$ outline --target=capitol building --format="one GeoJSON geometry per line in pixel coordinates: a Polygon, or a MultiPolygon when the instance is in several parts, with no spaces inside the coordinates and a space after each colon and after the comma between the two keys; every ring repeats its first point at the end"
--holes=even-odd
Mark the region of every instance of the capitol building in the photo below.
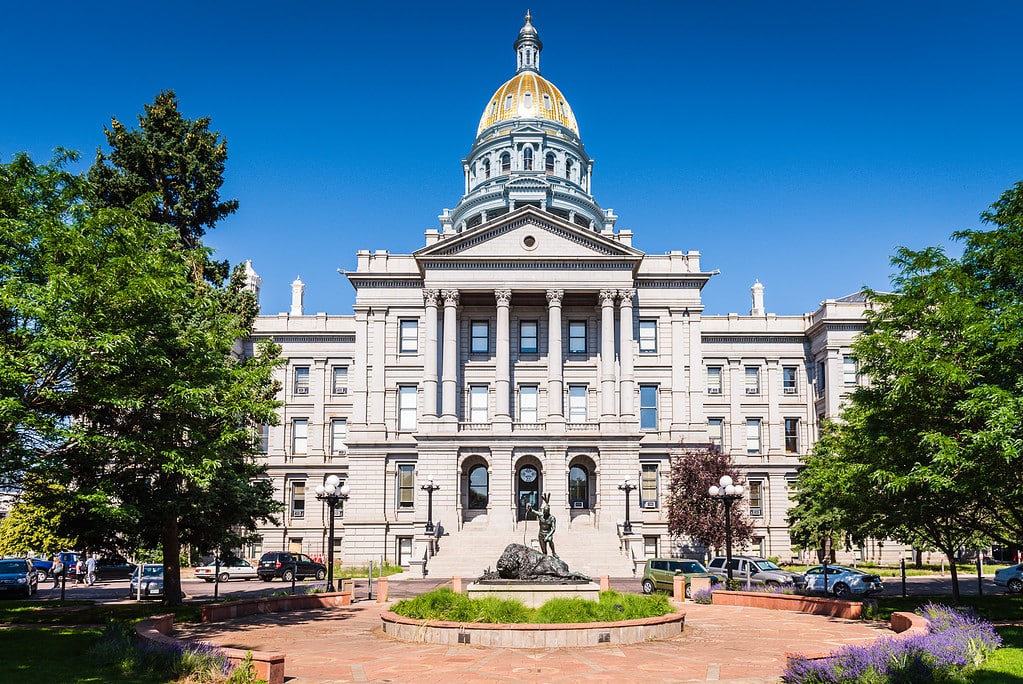
{"type": "MultiPolygon", "coordinates": [[[[646,557],[704,553],[667,534],[669,456],[687,445],[715,444],[742,470],[750,492],[743,502],[754,525],[754,539],[745,551],[786,561],[795,557],[788,534],[787,513],[800,460],[810,452],[822,420],[838,415],[843,397],[861,381],[849,345],[864,325],[862,294],[824,300],[815,312],[785,317],[766,312],[762,285],[752,281],[749,315],[705,313],[700,295],[716,275],[702,267],[700,252],[643,253],[641,233],[617,228],[617,215],[597,202],[592,161],[583,145],[574,112],[559,88],[541,75],[541,40],[528,14],[514,44],[514,72],[483,105],[475,139],[463,162],[463,195],[411,255],[359,250],[355,270],[343,273],[357,293],[351,315],[306,314],[301,280],[293,282],[291,311],[259,317],[246,349],[268,338],[282,346],[280,424],[264,428],[265,459],[276,493],[285,508],[278,525],[258,529],[262,541],[246,549],[246,557],[283,549],[328,556],[328,509],[313,491],[333,474],[350,487],[349,497],[335,515],[334,556],[349,565],[386,561],[422,575],[474,577],[495,563],[505,545],[535,539],[537,523],[525,513],[547,493],[557,522],[556,549],[571,569],[592,575],[630,576],[646,557]],[[619,488],[626,479],[637,485],[631,492],[619,488]]],[[[879,543],[854,551],[865,560],[879,557],[879,543]]],[[[260,278],[248,264],[250,287],[258,292],[260,278]]]]}

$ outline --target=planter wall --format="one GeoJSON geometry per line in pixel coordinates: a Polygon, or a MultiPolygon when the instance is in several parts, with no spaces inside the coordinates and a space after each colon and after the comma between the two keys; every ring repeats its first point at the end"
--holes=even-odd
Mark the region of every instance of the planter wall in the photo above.
{"type": "Polygon", "coordinates": [[[448,645],[467,644],[494,647],[517,648],[551,648],[595,646],[609,644],[629,644],[675,637],[683,631],[685,613],[677,613],[656,617],[614,622],[553,624],[488,624],[417,620],[403,617],[389,611],[382,614],[382,628],[385,634],[402,641],[448,645]]]}
{"type": "Polygon", "coordinates": [[[214,622],[257,614],[294,611],[321,608],[331,608],[350,605],[352,600],[352,592],[337,592],[331,593],[307,594],[257,598],[202,606],[201,621],[205,623],[214,622]]]}
{"type": "Polygon", "coordinates": [[[863,604],[859,602],[795,595],[754,592],[714,591],[712,595],[714,605],[728,605],[792,611],[857,620],[862,617],[863,604]]]}

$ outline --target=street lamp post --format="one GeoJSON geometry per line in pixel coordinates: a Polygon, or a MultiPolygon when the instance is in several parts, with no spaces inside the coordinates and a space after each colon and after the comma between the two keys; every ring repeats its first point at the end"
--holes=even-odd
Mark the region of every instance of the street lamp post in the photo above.
{"type": "Polygon", "coordinates": [[[328,573],[327,592],[335,592],[333,579],[334,567],[333,551],[334,547],[335,511],[338,505],[348,499],[351,489],[347,481],[341,486],[339,478],[335,475],[329,475],[323,485],[318,485],[315,490],[317,499],[326,503],[329,510],[328,555],[328,573]]]}
{"type": "Polygon", "coordinates": [[[637,489],[637,485],[630,480],[621,481],[617,488],[625,493],[625,519],[623,527],[623,533],[627,535],[632,534],[632,528],[630,518],[630,495],[633,490],[637,489]]]}
{"type": "Polygon", "coordinates": [[[433,481],[432,475],[425,475],[426,483],[421,486],[422,490],[427,492],[428,496],[428,520],[425,527],[425,532],[431,535],[434,531],[434,525],[432,519],[432,501],[434,492],[438,490],[441,487],[433,481]]]}
{"type": "Polygon", "coordinates": [[[709,488],[708,493],[712,500],[721,501],[724,507],[726,542],[726,563],[729,585],[733,579],[733,573],[731,560],[732,542],[731,517],[731,508],[733,503],[742,499],[744,492],[744,486],[733,484],[732,478],[727,475],[722,475],[719,481],[719,485],[713,485],[709,488]]]}

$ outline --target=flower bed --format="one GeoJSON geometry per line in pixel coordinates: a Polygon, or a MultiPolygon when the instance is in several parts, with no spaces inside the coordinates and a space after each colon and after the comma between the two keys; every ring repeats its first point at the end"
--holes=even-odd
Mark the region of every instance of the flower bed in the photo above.
{"type": "Polygon", "coordinates": [[[880,682],[960,681],[964,675],[982,663],[1002,643],[991,624],[966,611],[930,604],[920,609],[928,622],[927,632],[911,629],[896,637],[882,638],[866,646],[847,646],[824,658],[813,659],[800,656],[791,657],[781,679],[788,684],[827,684],[838,682],[849,684],[874,684],[880,682]]]}

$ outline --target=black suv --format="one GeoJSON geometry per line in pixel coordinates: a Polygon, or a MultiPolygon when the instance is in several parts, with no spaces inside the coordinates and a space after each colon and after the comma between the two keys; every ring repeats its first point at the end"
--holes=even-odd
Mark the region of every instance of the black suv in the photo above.
{"type": "Polygon", "coordinates": [[[316,580],[323,580],[326,576],[326,566],[301,553],[293,553],[285,551],[265,552],[259,560],[257,571],[259,578],[264,581],[269,581],[278,577],[286,582],[290,582],[294,579],[302,579],[313,576],[316,580]]]}

